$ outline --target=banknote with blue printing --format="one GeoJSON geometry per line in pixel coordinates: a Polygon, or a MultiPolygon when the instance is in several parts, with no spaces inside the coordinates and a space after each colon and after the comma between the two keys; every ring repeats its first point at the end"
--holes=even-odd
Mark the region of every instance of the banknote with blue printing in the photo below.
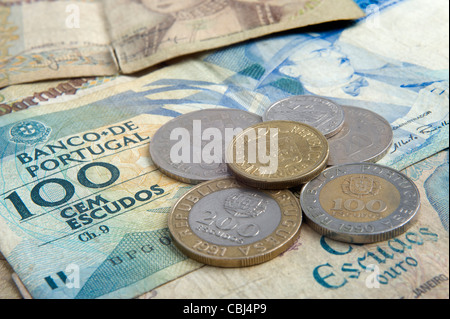
{"type": "MultiPolygon", "coordinates": [[[[423,46],[417,51],[405,51],[405,40],[418,41],[431,30],[445,33],[443,19],[427,1],[376,1],[368,17],[342,29],[316,28],[307,33],[292,33],[257,40],[181,60],[177,63],[131,82],[108,88],[66,103],[41,106],[2,116],[0,124],[1,159],[0,164],[0,249],[31,294],[35,298],[127,298],[136,296],[196,269],[202,266],[182,255],[173,245],[167,229],[167,214],[173,204],[190,186],[167,177],[159,172],[151,160],[148,148],[154,133],[165,122],[178,115],[199,109],[223,107],[241,109],[260,114],[272,103],[283,98],[300,94],[324,96],[342,104],[367,108],[383,116],[391,123],[394,133],[394,143],[389,154],[379,162],[400,170],[448,146],[448,54],[442,48],[443,44],[430,39],[430,46],[423,46]],[[408,7],[418,16],[409,16],[407,21],[435,16],[411,28],[411,24],[395,23],[408,7]]],[[[446,0],[439,4],[448,7],[446,0]]]]}

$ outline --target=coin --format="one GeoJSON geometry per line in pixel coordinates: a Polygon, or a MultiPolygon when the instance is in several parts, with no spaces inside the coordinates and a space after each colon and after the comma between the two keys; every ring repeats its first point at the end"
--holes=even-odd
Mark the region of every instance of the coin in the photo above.
{"type": "Polygon", "coordinates": [[[312,228],[323,235],[336,240],[352,243],[368,243],[386,240],[402,233],[412,225],[420,206],[420,197],[417,187],[407,176],[391,168],[371,163],[354,163],[330,167],[324,171],[318,176],[305,185],[300,194],[300,201],[306,221],[312,228]]]}
{"type": "Polygon", "coordinates": [[[205,181],[230,175],[224,160],[224,154],[226,146],[235,134],[252,125],[262,121],[260,116],[246,111],[234,109],[205,109],[184,114],[173,119],[161,126],[152,138],[150,145],[150,155],[153,162],[162,172],[171,177],[186,183],[196,184],[205,181]]]}
{"type": "Polygon", "coordinates": [[[298,237],[302,219],[300,204],[290,191],[286,190],[269,191],[250,188],[238,183],[235,178],[229,177],[205,182],[196,186],[186,193],[173,207],[168,218],[168,225],[175,244],[182,252],[191,258],[206,264],[224,267],[243,267],[257,264],[270,260],[289,248],[298,237]]]}
{"type": "Polygon", "coordinates": [[[328,140],[330,152],[328,163],[329,166],[358,162],[376,162],[387,154],[393,142],[393,133],[389,122],[381,116],[371,111],[362,108],[347,106],[341,106],[344,110],[345,116],[344,126],[340,132],[328,140]]]}
{"type": "Polygon", "coordinates": [[[230,170],[238,180],[250,186],[265,189],[280,189],[293,187],[306,182],[319,174],[326,167],[328,155],[328,146],[327,139],[316,129],[306,124],[292,121],[283,121],[270,121],[256,124],[246,129],[237,135],[228,146],[226,154],[226,161],[230,170]]]}
{"type": "Polygon", "coordinates": [[[342,129],[344,122],[344,112],[341,106],[327,99],[315,96],[298,95],[300,96],[293,96],[276,102],[267,109],[263,115],[263,121],[280,120],[287,120],[301,122],[309,125],[319,130],[324,136],[328,138],[336,134],[342,129]]]}

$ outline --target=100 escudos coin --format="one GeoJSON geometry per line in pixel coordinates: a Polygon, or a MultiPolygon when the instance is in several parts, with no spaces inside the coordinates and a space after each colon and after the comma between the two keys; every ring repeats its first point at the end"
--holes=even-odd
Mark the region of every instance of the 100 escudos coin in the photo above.
{"type": "Polygon", "coordinates": [[[407,176],[391,168],[371,163],[354,163],[330,167],[305,185],[300,194],[300,201],[306,221],[312,228],[323,235],[336,240],[352,243],[368,243],[386,240],[402,233],[411,226],[420,206],[420,197],[417,187],[407,176]]]}
{"type": "Polygon", "coordinates": [[[289,190],[268,191],[249,188],[239,183],[234,178],[228,177],[205,182],[196,186],[186,193],[173,207],[168,219],[168,225],[175,244],[183,253],[195,260],[209,265],[225,267],[240,267],[258,264],[269,260],[283,252],[291,246],[298,236],[302,218],[299,202],[289,190]]]}

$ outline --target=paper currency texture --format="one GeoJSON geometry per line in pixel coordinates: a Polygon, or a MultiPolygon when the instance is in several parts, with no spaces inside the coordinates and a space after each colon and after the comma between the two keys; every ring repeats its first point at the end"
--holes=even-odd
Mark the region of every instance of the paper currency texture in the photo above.
{"type": "MultiPolygon", "coordinates": [[[[381,164],[400,170],[408,167],[448,147],[448,54],[442,41],[427,37],[430,33],[448,35],[447,1],[434,2],[411,0],[380,8],[378,16],[374,13],[345,29],[320,28],[310,33],[293,33],[256,40],[189,58],[133,81],[62,103],[38,106],[3,116],[0,121],[0,232],[0,250],[34,298],[89,298],[134,297],[170,281],[169,285],[157,289],[159,296],[181,296],[190,289],[173,289],[174,285],[192,286],[193,281],[209,284],[213,281],[226,282],[218,293],[222,296],[293,296],[351,296],[415,297],[414,291],[431,280],[448,277],[448,232],[443,226],[448,218],[441,179],[445,179],[445,165],[430,179],[425,178],[430,171],[417,181],[421,197],[429,201],[418,224],[402,236],[376,246],[351,246],[328,242],[306,227],[302,229],[299,243],[281,257],[268,262],[271,274],[279,276],[274,284],[263,268],[217,274],[210,267],[185,275],[201,266],[177,251],[168,237],[167,214],[171,206],[190,186],[163,176],[151,162],[148,149],[152,136],[160,126],[176,116],[195,110],[224,107],[246,110],[260,115],[274,102],[295,94],[320,95],[340,104],[366,108],[386,118],[394,130],[394,145],[381,164]],[[379,266],[379,286],[396,289],[364,290],[366,270],[371,264],[379,266]],[[306,277],[318,289],[310,293],[308,284],[299,284],[296,291],[285,290],[287,285],[306,277]],[[271,290],[245,290],[243,284],[254,282],[256,277],[271,290]],[[305,272],[296,278],[286,265],[298,265],[299,261],[305,272]],[[307,64],[302,63],[306,56],[311,58],[307,64]]],[[[448,285],[443,280],[438,287],[420,296],[448,296],[448,285]]],[[[212,293],[210,288],[197,290],[212,293]]]]}
{"type": "Polygon", "coordinates": [[[360,18],[363,14],[359,7],[351,0],[317,1],[293,0],[274,1],[208,0],[164,1],[158,0],[103,0],[81,1],[1,1],[0,6],[0,31],[2,36],[0,42],[0,87],[23,82],[68,77],[113,75],[119,72],[129,73],[144,69],[178,56],[219,47],[272,33],[327,21],[360,18]]]}

